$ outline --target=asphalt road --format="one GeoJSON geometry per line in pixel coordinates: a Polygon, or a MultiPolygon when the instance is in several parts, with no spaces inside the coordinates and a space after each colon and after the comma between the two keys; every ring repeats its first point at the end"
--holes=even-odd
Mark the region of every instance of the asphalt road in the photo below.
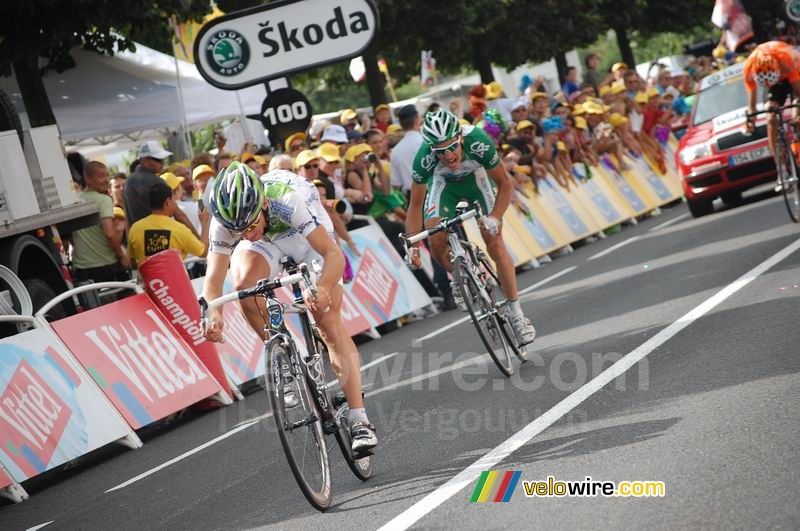
{"type": "Polygon", "coordinates": [[[694,529],[800,529],[800,508],[796,496],[800,465],[800,249],[800,227],[790,223],[780,198],[772,197],[694,221],[681,205],[519,276],[520,288],[537,285],[524,296],[524,308],[537,327],[539,338],[512,379],[505,379],[485,355],[469,322],[449,326],[463,316],[453,311],[408,326],[361,347],[364,363],[388,356],[365,371],[368,411],[380,437],[373,479],[363,484],[352,475],[335,449],[332,453],[334,506],[322,515],[308,505],[292,479],[270,418],[242,427],[268,410],[263,390],[224,410],[188,416],[168,426],[142,434],[146,445],[138,451],[105,448],[72,470],[50,474],[26,484],[32,499],[0,510],[0,529],[25,529],[51,522],[45,529],[371,529],[389,527],[492,529],[512,527],[694,529]],[[556,481],[663,481],[666,496],[645,498],[597,497],[526,497],[521,481],[546,481],[549,475],[556,481]],[[521,470],[520,480],[509,503],[469,503],[481,471],[488,470],[521,470]]]}

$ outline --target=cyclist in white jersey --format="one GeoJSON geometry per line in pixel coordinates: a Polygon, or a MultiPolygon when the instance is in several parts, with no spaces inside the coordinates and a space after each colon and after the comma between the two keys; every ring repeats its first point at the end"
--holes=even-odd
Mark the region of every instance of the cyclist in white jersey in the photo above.
{"type": "MultiPolygon", "coordinates": [[[[215,178],[209,198],[209,207],[213,215],[210,231],[210,240],[203,294],[207,301],[221,296],[229,264],[234,290],[252,287],[261,279],[275,277],[283,271],[279,260],[286,255],[298,263],[319,260],[323,266],[317,287],[316,300],[306,294],[306,302],[313,315],[330,355],[332,368],[338,377],[350,408],[348,416],[355,454],[370,450],[378,444],[374,426],[368,422],[362,395],[360,375],[360,358],[356,347],[344,326],[341,315],[343,288],[340,281],[344,267],[344,258],[336,242],[331,221],[320,202],[317,190],[311,183],[287,170],[274,170],[260,178],[246,165],[235,162],[215,178]]],[[[252,328],[263,338],[264,321],[254,298],[241,300],[242,310],[252,328]]],[[[211,341],[221,341],[224,324],[221,308],[211,314],[205,337],[211,341]]]]}

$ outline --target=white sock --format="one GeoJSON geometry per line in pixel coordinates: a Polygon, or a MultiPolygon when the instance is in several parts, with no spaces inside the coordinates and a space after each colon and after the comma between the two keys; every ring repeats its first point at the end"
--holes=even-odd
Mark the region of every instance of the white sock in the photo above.
{"type": "Polygon", "coordinates": [[[367,417],[365,408],[352,408],[348,410],[347,417],[348,423],[352,425],[357,422],[363,422],[368,423],[368,419],[367,417]]]}
{"type": "Polygon", "coordinates": [[[522,317],[524,315],[523,314],[519,300],[520,299],[517,299],[513,300],[509,300],[508,303],[509,306],[514,315],[522,317]]]}

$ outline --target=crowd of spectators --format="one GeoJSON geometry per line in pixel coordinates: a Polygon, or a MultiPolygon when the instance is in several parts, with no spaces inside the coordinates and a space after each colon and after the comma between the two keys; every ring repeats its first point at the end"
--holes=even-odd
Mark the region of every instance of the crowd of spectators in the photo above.
{"type": "MultiPolygon", "coordinates": [[[[273,148],[248,144],[236,153],[227,150],[227,140],[222,130],[214,133],[215,153],[200,153],[191,160],[166,165],[172,154],[154,140],[141,145],[129,173],[94,178],[99,163],[86,166],[84,198],[99,203],[104,224],[89,234],[78,234],[74,239],[74,265],[80,278],[89,278],[102,268],[114,265],[113,274],[166,248],[175,248],[184,256],[204,257],[208,242],[208,182],[236,159],[246,164],[262,175],[275,168],[290,169],[317,185],[344,248],[360,254],[349,232],[374,220],[399,252],[403,252],[399,236],[403,231],[411,179],[411,164],[423,140],[419,132],[424,112],[438,108],[439,102],[424,107],[410,104],[393,109],[382,103],[366,114],[347,108],[334,118],[313,123],[308,130],[294,132],[273,148]]],[[[667,170],[663,145],[671,131],[680,133],[690,111],[697,78],[717,66],[697,61],[686,70],[672,71],[657,66],[646,81],[625,63],[616,63],[606,72],[597,71],[600,57],[593,53],[586,55],[582,75],[571,65],[563,73],[562,89],[551,93],[545,80],[525,76],[517,94],[507,94],[497,82],[474,87],[465,98],[440,103],[458,115],[463,124],[482,128],[494,139],[508,171],[520,190],[524,182],[536,183],[550,174],[567,190],[573,185],[573,163],[598,164],[602,156],[624,172],[628,156],[648,158],[663,171],[667,170]]],[[[441,296],[445,308],[454,307],[445,273],[437,269],[433,283],[420,271],[417,277],[431,296],[441,296]]]]}

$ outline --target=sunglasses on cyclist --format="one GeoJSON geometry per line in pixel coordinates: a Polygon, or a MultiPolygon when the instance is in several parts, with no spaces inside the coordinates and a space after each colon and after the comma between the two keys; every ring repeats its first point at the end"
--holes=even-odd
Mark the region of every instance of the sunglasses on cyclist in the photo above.
{"type": "Polygon", "coordinates": [[[241,231],[232,231],[235,235],[240,236],[244,235],[244,234],[253,230],[256,228],[260,220],[260,214],[259,216],[255,222],[254,222],[249,226],[243,230],[241,231]]]}
{"type": "Polygon", "coordinates": [[[447,153],[456,151],[460,145],[461,141],[460,134],[454,141],[447,145],[442,147],[432,147],[431,150],[434,154],[438,156],[447,153]]]}

